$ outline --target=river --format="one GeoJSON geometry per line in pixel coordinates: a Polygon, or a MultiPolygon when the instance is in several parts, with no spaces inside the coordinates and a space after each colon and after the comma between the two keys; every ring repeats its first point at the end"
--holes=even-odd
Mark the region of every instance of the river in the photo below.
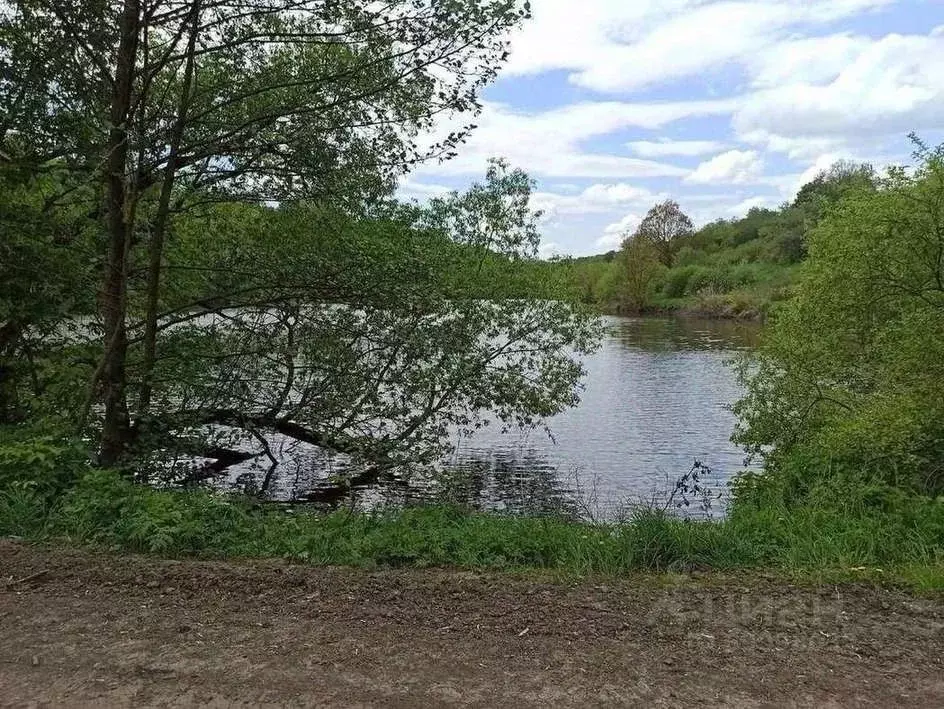
{"type": "MultiPolygon", "coordinates": [[[[587,375],[580,405],[548,420],[552,437],[540,430],[502,434],[499,430],[486,428],[469,438],[456,438],[456,453],[443,463],[447,482],[440,475],[435,482],[414,480],[410,486],[385,489],[385,498],[441,497],[483,509],[498,509],[521,513],[564,512],[611,519],[630,503],[654,499],[663,501],[677,479],[690,470],[696,458],[711,469],[710,475],[703,474],[701,481],[717,492],[725,491],[725,483],[743,467],[744,454],[729,441],[736,420],[728,407],[742,394],[729,361],[756,344],[757,325],[715,320],[610,317],[601,349],[586,360],[587,375]]],[[[307,474],[283,475],[274,487],[275,498],[303,497],[315,468],[328,475],[336,465],[327,456],[306,461],[307,474]]],[[[359,492],[362,503],[376,504],[377,490],[359,492]]],[[[723,510],[723,498],[713,508],[723,510]]]]}
{"type": "Polygon", "coordinates": [[[661,500],[698,459],[713,471],[701,480],[717,492],[725,491],[725,483],[744,466],[744,453],[729,440],[736,421],[729,407],[742,393],[729,361],[755,345],[759,327],[732,321],[610,317],[602,348],[585,362],[588,373],[580,405],[549,420],[553,440],[542,431],[507,434],[487,430],[460,441],[450,465],[467,481],[468,494],[477,505],[533,512],[572,498],[598,516],[611,517],[630,502],[661,500]]]}

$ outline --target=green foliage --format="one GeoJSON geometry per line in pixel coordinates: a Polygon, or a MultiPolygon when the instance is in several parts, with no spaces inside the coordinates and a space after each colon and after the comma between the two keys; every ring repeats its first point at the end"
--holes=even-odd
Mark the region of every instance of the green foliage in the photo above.
{"type": "Polygon", "coordinates": [[[0,486],[0,535],[27,538],[39,538],[47,533],[50,510],[50,502],[45,495],[38,491],[35,483],[23,480],[16,480],[0,486]]]}
{"type": "Polygon", "coordinates": [[[89,454],[81,442],[64,436],[57,436],[34,429],[8,426],[0,428],[0,488],[16,485],[25,486],[44,498],[54,499],[70,488],[89,468],[89,454]]]}
{"type": "Polygon", "coordinates": [[[0,488],[0,533],[38,539],[56,537],[107,548],[172,556],[229,557],[273,557],[319,565],[446,567],[505,570],[544,569],[575,574],[623,574],[639,571],[764,568],[809,573],[833,572],[848,575],[864,567],[885,569],[890,580],[900,575],[928,587],[944,587],[944,500],[934,501],[881,485],[824,484],[814,503],[787,505],[775,478],[748,475],[737,482],[738,504],[723,520],[685,520],[648,507],[630,508],[623,523],[589,524],[551,517],[524,517],[476,513],[457,507],[426,506],[361,513],[342,511],[330,513],[266,506],[241,498],[200,491],[161,490],[137,485],[111,471],[94,470],[85,474],[55,505],[36,493],[33,483],[19,482],[0,488]]]}
{"type": "Polygon", "coordinates": [[[911,173],[895,169],[875,187],[870,183],[845,187],[818,227],[808,237],[810,254],[792,300],[784,305],[769,328],[757,360],[743,371],[749,394],[736,406],[742,420],[736,439],[765,456],[768,473],[782,482],[798,502],[820,493],[822,480],[855,479],[933,496],[944,492],[944,265],[941,261],[944,229],[944,151],[920,149],[918,169],[911,173]]]}
{"type": "Polygon", "coordinates": [[[0,535],[34,537],[47,532],[46,523],[63,496],[89,471],[89,455],[82,442],[29,426],[0,426],[0,535]]]}
{"type": "Polygon", "coordinates": [[[697,295],[705,293],[727,293],[735,286],[734,281],[728,268],[697,268],[687,280],[686,295],[697,295]]]}
{"type": "MultiPolygon", "coordinates": [[[[383,202],[354,213],[328,201],[290,203],[278,208],[226,201],[191,206],[175,219],[159,292],[155,366],[150,371],[150,415],[142,416],[134,399],[145,378],[141,344],[147,293],[132,280],[128,296],[130,347],[124,375],[134,429],[126,461],[141,480],[157,474],[180,480],[194,472],[187,462],[169,469],[177,453],[185,462],[209,449],[231,445],[234,435],[256,447],[255,430],[299,436],[307,442],[351,456],[364,466],[423,463],[437,457],[449,443],[448,430],[475,428],[487,417],[508,426],[533,424],[575,403],[582,367],[576,355],[593,349],[600,333],[593,314],[576,305],[571,281],[557,267],[535,259],[537,215],[529,209],[531,180],[497,160],[483,182],[466,193],[444,196],[429,206],[383,202]]],[[[101,388],[92,380],[102,356],[99,323],[86,307],[35,303],[36,313],[15,317],[15,344],[0,348],[0,393],[13,392],[0,403],[38,429],[68,427],[92,438],[98,436],[101,388]],[[11,377],[12,363],[25,370],[11,377]]],[[[50,268],[55,293],[74,291],[88,302],[94,299],[94,286],[87,280],[71,282],[50,268]]],[[[22,307],[36,273],[12,274],[10,302],[22,307]]],[[[146,260],[143,238],[129,255],[135,273],[146,260]]],[[[24,249],[17,257],[29,262],[32,253],[24,249]]],[[[85,254],[63,247],[71,259],[85,254]]],[[[29,238],[13,242],[25,249],[29,238]]]]}
{"type": "Polygon", "coordinates": [[[638,235],[625,241],[618,260],[622,273],[620,293],[623,308],[628,311],[642,312],[649,304],[656,280],[664,269],[660,259],[660,248],[646,237],[638,235]]]}
{"type": "Polygon", "coordinates": [[[74,193],[55,211],[47,205],[48,194],[60,187],[55,164],[49,166],[48,173],[36,178],[0,159],[0,424],[26,419],[31,413],[32,400],[48,384],[42,366],[44,358],[57,349],[57,343],[50,340],[61,327],[62,321],[74,312],[86,312],[92,308],[94,290],[90,286],[94,265],[94,226],[89,224],[81,208],[81,200],[74,193]]]}
{"type": "Polygon", "coordinates": [[[765,555],[777,554],[790,567],[811,568],[833,565],[837,567],[882,566],[898,562],[940,568],[944,548],[944,499],[932,499],[843,468],[824,467],[823,461],[807,459],[804,463],[818,465],[821,473],[813,483],[801,470],[793,470],[808,487],[802,499],[798,498],[796,487],[785,475],[753,474],[740,479],[734,487],[736,502],[730,516],[731,525],[750,532],[765,555]]]}
{"type": "MultiPolygon", "coordinates": [[[[182,439],[180,420],[170,401],[197,413],[197,423],[221,425],[210,413],[235,401],[214,401],[209,384],[227,387],[263,375],[261,363],[287,370],[281,404],[260,412],[260,403],[244,395],[236,420],[283,418],[317,423],[319,441],[349,439],[362,411],[352,392],[344,409],[309,406],[301,418],[282,411],[306,363],[293,361],[294,333],[249,332],[254,357],[238,347],[246,317],[226,341],[200,342],[197,327],[181,333],[203,308],[246,307],[261,320],[272,314],[289,330],[301,303],[373,307],[363,320],[382,320],[381,305],[392,315],[371,333],[388,347],[371,365],[382,372],[398,337],[409,331],[408,318],[468,315],[462,324],[486,337],[497,311],[464,305],[447,314],[446,296],[470,298],[466,282],[449,267],[472,265],[457,246],[478,250],[475,297],[511,297],[498,286],[481,295],[485,275],[506,284],[507,260],[530,257],[538,237],[527,206],[531,185],[525,174],[491,166],[486,184],[421,209],[387,204],[400,177],[423,161],[453,157],[473,126],[463,125],[427,141],[440,116],[478,112],[480,93],[507,59],[508,32],[530,16],[530,5],[500,0],[402,0],[380,5],[316,0],[272,0],[241,13],[216,3],[182,0],[169,12],[152,12],[142,3],[21,1],[0,10],[0,162],[0,265],[0,421],[35,419],[37,407],[48,416],[54,400],[81,434],[98,437],[101,461],[123,465],[140,453],[173,455],[154,430],[182,439]],[[206,387],[180,393],[187,377],[177,377],[172,362],[190,375],[203,363],[206,387]],[[63,324],[98,307],[102,322],[83,322],[76,337],[65,337],[63,324]],[[80,361],[54,352],[63,339],[69,349],[94,340],[100,345],[80,361]],[[80,372],[85,379],[64,402],[55,399],[80,372]],[[239,371],[220,378],[229,346],[239,371]],[[273,211],[261,204],[297,205],[273,211]],[[312,226],[327,232],[308,240],[312,226]],[[444,206],[452,217],[437,222],[444,206]]],[[[568,403],[574,395],[555,379],[551,402],[532,388],[519,398],[487,392],[472,410],[537,404],[521,414],[526,418],[568,403]]],[[[347,340],[327,337],[320,372],[341,371],[363,341],[348,332],[347,340]]],[[[459,407],[446,396],[432,396],[423,410],[459,407]]],[[[419,396],[414,389],[389,408],[404,414],[419,396]]],[[[454,368],[440,377],[451,394],[462,388],[454,368]]],[[[423,363],[443,352],[417,352],[417,340],[403,347],[423,363]]],[[[301,334],[314,337],[332,333],[319,322],[301,334]]],[[[550,366],[553,375],[574,376],[576,368],[550,366]]],[[[459,351],[455,338],[447,349],[454,362],[459,351]]],[[[358,381],[334,385],[356,393],[358,381]]]]}
{"type": "Polygon", "coordinates": [[[692,265],[698,261],[699,255],[697,251],[690,246],[683,246],[675,253],[675,266],[682,268],[692,265]]]}
{"type": "MultiPolygon", "coordinates": [[[[248,445],[259,447],[253,431],[275,433],[351,456],[356,467],[375,469],[435,461],[450,444],[449,431],[474,429],[488,419],[506,426],[533,425],[575,403],[583,368],[578,356],[595,348],[600,330],[593,314],[570,302],[575,298],[559,269],[535,259],[537,215],[529,209],[531,180],[524,174],[495,161],[482,184],[435,200],[429,205],[383,203],[356,217],[325,204],[299,204],[276,209],[229,204],[215,205],[183,221],[169,252],[171,262],[188,266],[170,270],[163,295],[168,314],[162,321],[154,375],[152,424],[136,439],[141,451],[159,451],[166,460],[175,445],[184,458],[241,436],[248,445]]],[[[136,461],[139,471],[149,462],[144,455],[136,461]]]]}
{"type": "Polygon", "coordinates": [[[666,275],[662,293],[668,298],[679,298],[686,294],[689,290],[689,283],[691,278],[699,270],[695,265],[685,265],[670,270],[666,275]]]}

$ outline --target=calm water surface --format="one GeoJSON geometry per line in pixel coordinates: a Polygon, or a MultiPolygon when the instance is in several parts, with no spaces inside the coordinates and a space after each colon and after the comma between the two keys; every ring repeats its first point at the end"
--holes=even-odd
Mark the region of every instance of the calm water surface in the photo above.
{"type": "MultiPolygon", "coordinates": [[[[741,394],[729,361],[755,344],[758,326],[721,321],[638,318],[607,318],[608,331],[601,350],[585,361],[588,373],[580,406],[550,419],[551,438],[543,430],[502,434],[497,428],[486,428],[469,438],[456,438],[457,449],[437,476],[415,475],[409,483],[356,492],[359,502],[368,506],[382,500],[403,501],[418,498],[442,497],[483,509],[499,509],[523,513],[561,512],[607,518],[631,501],[664,497],[697,458],[713,470],[707,484],[722,492],[725,482],[743,467],[743,453],[729,441],[736,420],[728,408],[741,394]]],[[[286,442],[272,439],[271,446],[282,459],[268,489],[269,499],[302,500],[326,478],[344,471],[344,461],[318,449],[281,456],[278,449],[286,442]]],[[[256,465],[233,471],[221,485],[226,487],[258,488],[265,470],[256,465]]]]}
{"type": "Polygon", "coordinates": [[[467,497],[485,507],[510,507],[530,511],[577,494],[583,503],[588,502],[605,515],[625,502],[664,494],[697,458],[713,470],[709,483],[723,491],[724,482],[743,467],[744,453],[729,441],[736,420],[728,407],[742,394],[729,361],[755,344],[758,326],[723,321],[639,318],[607,318],[608,333],[601,350],[586,361],[588,373],[580,406],[549,420],[553,440],[542,431],[505,434],[489,428],[469,439],[460,439],[457,451],[450,464],[471,480],[467,497]]]}

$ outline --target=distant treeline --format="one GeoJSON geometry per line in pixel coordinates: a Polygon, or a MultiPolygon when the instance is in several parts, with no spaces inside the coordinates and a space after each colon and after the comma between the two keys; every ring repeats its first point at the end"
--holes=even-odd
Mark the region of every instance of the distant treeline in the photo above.
{"type": "Polygon", "coordinates": [[[851,188],[876,189],[877,177],[871,165],[839,162],[802,187],[795,199],[775,209],[753,208],[742,219],[719,219],[695,230],[690,220],[673,200],[654,206],[635,232],[627,234],[621,249],[597,256],[558,260],[558,268],[568,271],[579,300],[611,313],[667,312],[718,317],[756,319],[764,317],[775,305],[789,297],[799,263],[807,256],[807,237],[827,212],[851,188]]]}

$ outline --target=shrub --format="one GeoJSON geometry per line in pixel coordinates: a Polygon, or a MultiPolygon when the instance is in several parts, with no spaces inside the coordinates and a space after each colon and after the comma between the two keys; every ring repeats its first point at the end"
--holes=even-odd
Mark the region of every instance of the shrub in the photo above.
{"type": "Polygon", "coordinates": [[[689,280],[699,268],[692,266],[683,266],[669,270],[665,276],[665,281],[662,290],[664,296],[670,298],[678,298],[684,296],[688,288],[689,280]]]}
{"type": "Polygon", "coordinates": [[[53,498],[72,486],[90,468],[90,458],[87,450],[81,442],[68,437],[49,434],[36,435],[31,429],[16,427],[0,427],[0,489],[19,483],[29,483],[38,494],[47,498],[53,498]]]}
{"type": "Polygon", "coordinates": [[[773,260],[780,263],[791,264],[800,262],[806,256],[806,245],[803,233],[798,231],[793,231],[780,235],[775,242],[775,251],[773,260]]]}
{"type": "Polygon", "coordinates": [[[41,536],[46,529],[50,510],[50,500],[40,492],[33,481],[15,481],[0,489],[0,536],[8,536],[32,538],[41,536]]]}
{"type": "Polygon", "coordinates": [[[758,267],[748,264],[742,264],[730,269],[728,273],[728,278],[733,287],[740,287],[752,285],[758,281],[758,267]]]}
{"type": "Polygon", "coordinates": [[[674,264],[676,268],[693,265],[697,261],[699,257],[698,253],[690,246],[683,246],[676,252],[674,264]]]}
{"type": "Polygon", "coordinates": [[[728,268],[722,267],[697,268],[691,275],[688,281],[686,291],[687,295],[698,295],[704,293],[725,293],[731,290],[735,285],[728,268]]]}

